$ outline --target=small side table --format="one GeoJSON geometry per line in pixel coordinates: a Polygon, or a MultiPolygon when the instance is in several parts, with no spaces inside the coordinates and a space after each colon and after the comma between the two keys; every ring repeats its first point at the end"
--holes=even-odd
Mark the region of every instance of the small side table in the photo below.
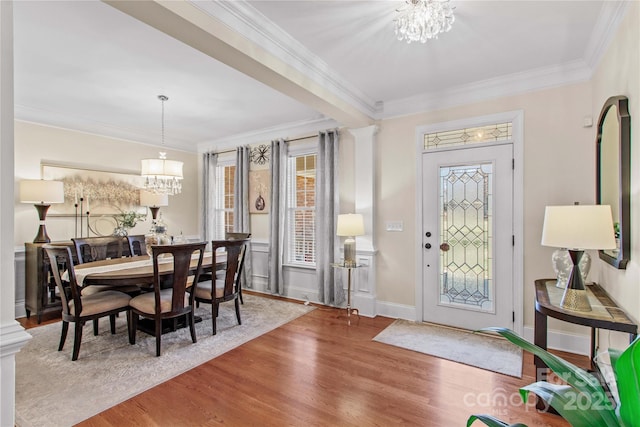
{"type": "MultiPolygon", "coordinates": [[[[596,351],[596,329],[604,329],[628,333],[630,342],[634,340],[638,332],[637,324],[623,309],[618,306],[602,287],[594,283],[585,286],[592,308],[592,312],[581,312],[564,309],[560,307],[563,290],[555,287],[556,279],[537,279],[535,283],[535,310],[534,343],[543,349],[547,350],[547,318],[552,317],[570,323],[591,327],[590,364],[590,369],[595,372],[597,377],[603,378],[595,361],[596,351]]],[[[538,375],[548,368],[540,358],[534,357],[538,377],[538,375]]],[[[538,401],[538,410],[543,408],[542,402],[538,401]]]]}
{"type": "Polygon", "coordinates": [[[363,264],[346,265],[343,263],[332,263],[331,266],[335,268],[346,269],[348,278],[347,301],[346,312],[347,310],[347,322],[349,326],[351,323],[351,315],[352,313],[359,316],[359,310],[351,307],[351,273],[353,269],[363,267],[363,264]]]}

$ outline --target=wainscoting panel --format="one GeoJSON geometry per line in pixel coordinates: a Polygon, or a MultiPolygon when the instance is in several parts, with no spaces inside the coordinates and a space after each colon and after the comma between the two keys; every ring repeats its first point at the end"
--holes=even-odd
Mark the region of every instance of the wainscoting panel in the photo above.
{"type": "Polygon", "coordinates": [[[25,252],[24,247],[15,248],[14,258],[15,280],[15,318],[26,317],[25,302],[25,252]]]}

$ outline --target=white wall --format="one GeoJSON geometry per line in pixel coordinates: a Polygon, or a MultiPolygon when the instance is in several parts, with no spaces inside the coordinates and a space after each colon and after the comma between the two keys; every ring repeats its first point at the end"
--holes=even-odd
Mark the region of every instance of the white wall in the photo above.
{"type": "MultiPolygon", "coordinates": [[[[614,39],[599,65],[592,80],[593,91],[592,98],[592,114],[597,119],[603,104],[610,96],[623,95],[629,98],[629,111],[631,118],[631,253],[626,270],[617,270],[599,261],[601,268],[597,279],[611,295],[636,321],[640,321],[640,228],[639,224],[640,202],[640,134],[637,130],[640,122],[640,2],[633,2],[614,39]]],[[[624,334],[604,332],[600,334],[602,351],[610,345],[619,348],[624,348],[628,343],[628,336],[624,334]]]]}

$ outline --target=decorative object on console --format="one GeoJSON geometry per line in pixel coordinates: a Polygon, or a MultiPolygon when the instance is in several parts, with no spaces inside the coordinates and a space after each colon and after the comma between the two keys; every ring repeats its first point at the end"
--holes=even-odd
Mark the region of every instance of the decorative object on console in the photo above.
{"type": "Polygon", "coordinates": [[[167,233],[167,227],[162,218],[161,213],[160,216],[157,220],[153,220],[152,226],[149,233],[145,234],[145,244],[147,253],[151,258],[152,254],[151,246],[156,245],[167,245],[172,243],[171,238],[167,233]]]}
{"type": "Polygon", "coordinates": [[[615,238],[613,232],[613,223],[610,205],[572,205],[568,206],[546,206],[541,244],[545,246],[564,248],[569,248],[569,253],[572,263],[572,267],[560,306],[564,309],[579,311],[591,311],[582,275],[579,266],[584,250],[598,250],[615,248],[615,238]]]}
{"type": "MultiPolygon", "coordinates": [[[[564,289],[566,287],[573,265],[570,255],[566,247],[555,250],[552,256],[552,262],[557,279],[556,283],[556,287],[564,289]]],[[[579,267],[582,278],[584,283],[587,283],[587,279],[591,264],[591,256],[586,252],[584,252],[580,260],[579,267]]],[[[579,202],[574,202],[574,205],[579,205],[579,202]]]]}
{"type": "Polygon", "coordinates": [[[168,194],[160,194],[154,193],[144,190],[140,190],[140,206],[148,207],[152,214],[152,219],[156,221],[160,207],[168,206],[168,194]]]}
{"type": "Polygon", "coordinates": [[[135,226],[139,220],[146,218],[147,214],[141,214],[137,212],[133,211],[126,211],[128,212],[123,212],[114,216],[118,226],[114,230],[113,235],[120,236],[127,236],[129,230],[135,226]]]}
{"type": "MultiPolygon", "coordinates": [[[[159,158],[155,159],[143,159],[141,162],[141,174],[145,181],[144,186],[148,191],[161,194],[174,195],[181,192],[181,181],[183,177],[182,169],[183,167],[183,162],[166,159],[166,152],[160,152],[159,158]]],[[[164,146],[165,135],[164,114],[164,103],[169,98],[163,95],[158,96],[162,103],[162,121],[161,136],[162,146],[164,146]]]]}
{"type": "Polygon", "coordinates": [[[439,34],[450,30],[455,20],[453,9],[448,0],[405,0],[406,5],[396,10],[399,14],[395,20],[395,33],[399,41],[405,40],[409,43],[416,41],[423,43],[430,39],[437,39],[439,34]]]}
{"type": "Polygon", "coordinates": [[[343,214],[338,215],[337,226],[337,236],[342,236],[346,237],[344,244],[344,267],[352,267],[356,266],[356,245],[355,236],[365,235],[364,226],[364,220],[362,214],[343,214]]]}
{"type": "MultiPolygon", "coordinates": [[[[569,252],[566,248],[560,248],[553,252],[552,257],[552,261],[557,280],[555,285],[559,288],[565,288],[569,278],[573,266],[569,252]]],[[[580,271],[584,282],[586,283],[591,264],[591,257],[588,252],[584,252],[579,264],[580,271]]]]}
{"type": "Polygon", "coordinates": [[[38,213],[40,223],[38,232],[32,243],[48,243],[51,241],[46,231],[45,222],[47,212],[51,204],[56,203],[64,203],[64,190],[63,183],[59,181],[35,180],[22,180],[19,187],[20,201],[23,203],[33,203],[38,213]]]}

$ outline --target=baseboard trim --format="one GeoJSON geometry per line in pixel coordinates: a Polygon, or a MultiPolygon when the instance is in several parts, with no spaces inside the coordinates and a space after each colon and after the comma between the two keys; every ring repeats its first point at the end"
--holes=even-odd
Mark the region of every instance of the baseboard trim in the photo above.
{"type": "Polygon", "coordinates": [[[388,302],[380,301],[376,301],[376,315],[398,319],[402,319],[414,321],[416,320],[416,307],[412,306],[388,302]]]}
{"type": "MultiPolygon", "coordinates": [[[[548,330],[547,348],[575,354],[589,356],[590,350],[590,336],[573,334],[568,333],[555,330],[548,330]]],[[[533,343],[534,339],[534,328],[530,327],[524,327],[524,336],[527,341],[533,343]]]]}
{"type": "Polygon", "coordinates": [[[25,299],[20,299],[22,300],[17,300],[16,299],[14,311],[15,309],[15,318],[21,318],[26,317],[25,299]]]}

